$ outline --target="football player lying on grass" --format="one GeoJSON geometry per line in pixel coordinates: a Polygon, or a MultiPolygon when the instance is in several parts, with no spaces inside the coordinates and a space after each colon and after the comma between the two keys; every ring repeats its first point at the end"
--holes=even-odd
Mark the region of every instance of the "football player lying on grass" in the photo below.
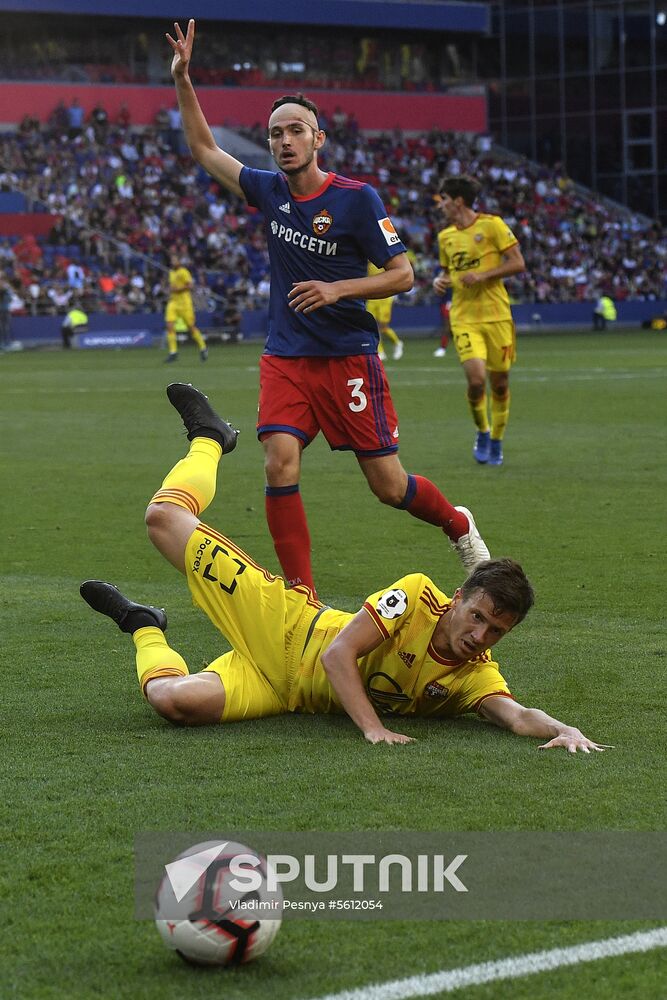
{"type": "Polygon", "coordinates": [[[564,747],[571,753],[605,748],[538,709],[525,708],[514,701],[489,649],[523,619],[535,600],[532,589],[519,564],[507,558],[482,561],[450,599],[423,574],[411,574],[369,597],[356,615],[322,605],[305,585],[287,588],[285,582],[257,564],[231,540],[198,519],[214,498],[219,460],[235,448],[238,433],[216,414],[205,396],[192,386],[176,383],[166,389],[170,401],[182,417],[190,444],[187,456],[176,464],[151,500],[146,513],[149,538],[166,559],[186,577],[193,600],[230,642],[233,649],[214,660],[206,669],[192,676],[184,660],[165,640],[167,620],[164,610],[131,602],[111,584],[90,580],[81,585],[81,595],[93,609],[107,616],[134,639],[139,684],[150,705],[163,717],[182,726],[224,723],[292,712],[347,713],[371,743],[406,744],[413,738],[386,728],[379,714],[452,718],[470,712],[518,734],[544,739],[543,748],[564,747]]]}

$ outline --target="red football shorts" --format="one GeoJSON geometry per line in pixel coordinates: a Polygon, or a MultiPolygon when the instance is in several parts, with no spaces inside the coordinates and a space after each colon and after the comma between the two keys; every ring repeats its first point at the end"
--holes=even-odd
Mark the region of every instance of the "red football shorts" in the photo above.
{"type": "Polygon", "coordinates": [[[351,450],[362,456],[391,454],[398,450],[398,423],[383,365],[376,354],[341,357],[283,357],[263,355],[260,360],[260,387],[257,437],[277,432],[292,434],[308,445],[321,429],[332,450],[351,450]]]}

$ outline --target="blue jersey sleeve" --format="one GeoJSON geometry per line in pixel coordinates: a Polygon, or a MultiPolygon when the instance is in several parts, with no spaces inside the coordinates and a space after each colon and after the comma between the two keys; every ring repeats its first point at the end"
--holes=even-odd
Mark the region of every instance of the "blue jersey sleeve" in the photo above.
{"type": "Polygon", "coordinates": [[[366,183],[359,192],[359,197],[361,204],[361,209],[356,216],[359,223],[359,242],[369,260],[378,267],[382,268],[390,258],[407,251],[386,212],[384,204],[375,190],[366,183]]]}
{"type": "Polygon", "coordinates": [[[251,168],[244,166],[241,171],[239,178],[240,185],[245,195],[247,203],[252,207],[262,210],[262,203],[274,186],[278,176],[277,172],[251,168]]]}

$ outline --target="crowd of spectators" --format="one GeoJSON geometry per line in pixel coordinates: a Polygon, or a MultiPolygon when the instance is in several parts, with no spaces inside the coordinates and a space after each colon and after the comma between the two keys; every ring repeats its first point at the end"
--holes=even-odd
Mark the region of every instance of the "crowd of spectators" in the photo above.
{"type": "MultiPolygon", "coordinates": [[[[31,210],[53,213],[55,221],[48,236],[0,240],[0,264],[10,280],[13,314],[62,314],[75,301],[87,312],[160,311],[165,303],[168,252],[176,246],[185,251],[198,282],[197,308],[217,312],[233,302],[235,309],[262,308],[269,292],[268,260],[260,215],[213,182],[192,160],[184,146],[176,108],[162,108],[152,128],[134,129],[125,108],[113,122],[101,106],[85,116],[75,100],[69,107],[59,105],[45,124],[28,117],[15,132],[0,136],[0,190],[22,191],[31,210]]],[[[593,300],[603,291],[615,299],[666,297],[667,243],[660,228],[573,186],[565,171],[497,155],[487,137],[471,137],[436,130],[417,136],[402,133],[362,134],[353,118],[336,108],[322,115],[329,136],[320,158],[321,166],[375,185],[410,252],[416,276],[414,291],[400,299],[405,304],[434,302],[431,280],[438,269],[436,234],[442,223],[434,198],[441,176],[463,172],[474,174],[484,185],[479,208],[502,215],[515,231],[527,263],[527,272],[506,282],[513,301],[542,303],[593,300]]],[[[245,133],[265,148],[265,130],[259,125],[245,133]]]]}

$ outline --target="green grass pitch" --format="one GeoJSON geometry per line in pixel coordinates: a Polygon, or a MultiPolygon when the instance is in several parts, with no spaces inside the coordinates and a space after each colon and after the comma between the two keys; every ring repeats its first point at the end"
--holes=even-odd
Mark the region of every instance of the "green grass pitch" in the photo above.
{"type": "MultiPolygon", "coordinates": [[[[410,748],[369,747],[345,718],[285,717],[222,729],[178,730],[153,715],[138,693],[130,641],[86,607],[77,593],[80,580],[95,576],[115,582],[136,599],[168,607],[171,641],[195,670],[222,650],[220,638],[190,602],[183,581],[147,543],[143,522],[144,504],[185,449],[179,420],[165,399],[164,386],[173,379],[196,382],[243,432],[236,452],[224,461],[216,498],[206,517],[274,571],[277,564],[264,519],[262,455],[254,437],[259,344],[212,349],[207,366],[185,349],[178,365],[165,367],[159,352],[30,352],[0,356],[2,739],[0,997],[20,1000],[70,998],[298,1000],[372,983],[633,932],[646,925],[599,920],[593,923],[451,923],[287,921],[267,957],[239,971],[191,970],[164,949],[151,923],[133,919],[133,837],[140,830],[654,830],[664,829],[664,674],[667,645],[664,628],[667,336],[631,330],[600,335],[546,335],[520,338],[504,468],[476,466],[462,374],[451,349],[444,360],[432,359],[433,341],[407,341],[404,359],[386,363],[401,424],[401,457],[407,469],[433,478],[454,503],[470,505],[493,553],[519,558],[535,585],[539,602],[529,617],[498,649],[498,658],[518,700],[547,710],[615,749],[598,756],[536,751],[536,745],[468,718],[444,725],[409,719],[402,728],[419,739],[410,748]]],[[[461,580],[457,559],[438,530],[376,503],[350,454],[334,454],[318,439],[304,455],[302,489],[311,524],[315,573],[322,600],[353,610],[370,593],[409,571],[424,570],[449,594],[461,580]]],[[[665,995],[664,952],[606,960],[462,992],[468,998],[636,998],[655,1000],[665,995]]]]}

